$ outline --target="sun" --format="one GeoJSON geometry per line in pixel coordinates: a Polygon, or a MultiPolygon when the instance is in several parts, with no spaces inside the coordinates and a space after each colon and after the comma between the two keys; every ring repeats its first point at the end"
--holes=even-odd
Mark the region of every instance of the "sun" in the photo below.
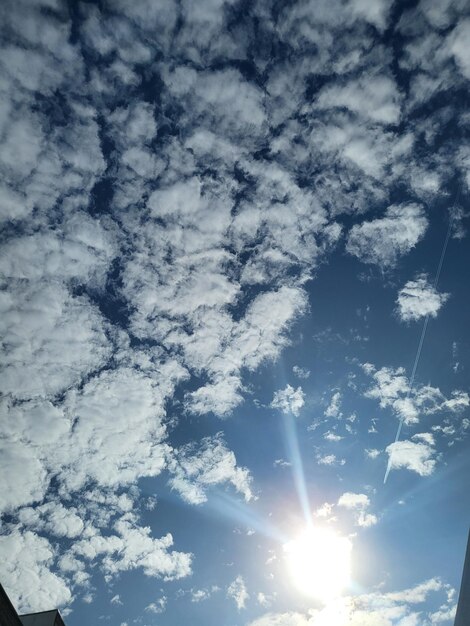
{"type": "Polygon", "coordinates": [[[288,569],[293,582],[300,591],[323,602],[328,602],[338,597],[349,583],[351,574],[351,553],[352,545],[349,539],[341,536],[329,529],[311,526],[296,538],[283,545],[288,569]]]}

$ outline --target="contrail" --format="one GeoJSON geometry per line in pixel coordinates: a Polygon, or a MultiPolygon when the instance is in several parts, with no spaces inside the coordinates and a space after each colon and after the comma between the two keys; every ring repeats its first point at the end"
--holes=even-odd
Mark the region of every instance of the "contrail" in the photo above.
{"type": "MultiPolygon", "coordinates": [[[[435,276],[433,285],[436,290],[438,284],[444,260],[451,234],[456,207],[460,194],[460,188],[459,186],[449,218],[449,223],[439,262],[435,276]]],[[[410,378],[410,382],[407,394],[406,399],[410,397],[414,384],[415,377],[421,354],[430,316],[429,312],[425,318],[423,325],[417,350],[414,361],[410,378]]],[[[391,469],[393,453],[393,449],[391,450],[383,482],[385,484],[391,469]]],[[[402,415],[400,419],[394,443],[397,443],[399,439],[404,421],[404,416],[402,415]]]]}

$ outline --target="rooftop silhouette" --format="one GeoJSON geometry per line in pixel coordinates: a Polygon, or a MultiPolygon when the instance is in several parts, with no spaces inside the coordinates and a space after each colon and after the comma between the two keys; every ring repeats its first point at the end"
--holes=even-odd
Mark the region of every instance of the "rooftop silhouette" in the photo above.
{"type": "Polygon", "coordinates": [[[58,609],[34,613],[19,615],[15,609],[10,599],[0,583],[0,626],[65,626],[65,625],[58,609]]]}

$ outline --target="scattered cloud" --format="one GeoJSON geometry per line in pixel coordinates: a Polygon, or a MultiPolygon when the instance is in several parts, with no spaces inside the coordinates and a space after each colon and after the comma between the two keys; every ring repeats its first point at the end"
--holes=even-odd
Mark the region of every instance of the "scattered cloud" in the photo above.
{"type": "Polygon", "coordinates": [[[335,442],[341,441],[341,440],[345,438],[341,436],[332,431],[326,431],[328,432],[324,433],[323,438],[328,441],[335,442]]]}
{"type": "Polygon", "coordinates": [[[334,454],[325,454],[317,453],[316,460],[319,465],[334,466],[340,466],[345,465],[346,461],[345,459],[340,459],[334,454]]]}
{"type": "Polygon", "coordinates": [[[342,413],[340,411],[342,395],[338,390],[332,396],[329,404],[324,413],[326,417],[331,418],[338,418],[338,419],[342,417],[342,413]]]}
{"type": "Polygon", "coordinates": [[[448,40],[447,40],[450,50],[454,56],[457,66],[463,75],[468,79],[470,79],[470,60],[466,43],[470,34],[470,19],[466,19],[459,22],[459,23],[448,36],[448,40]]]}
{"type": "Polygon", "coordinates": [[[384,408],[391,407],[396,415],[407,424],[418,424],[422,415],[432,415],[447,412],[458,414],[470,405],[470,397],[467,392],[460,390],[453,390],[448,398],[436,386],[415,384],[412,389],[404,369],[400,367],[395,369],[387,367],[383,367],[378,370],[371,364],[363,364],[363,370],[374,379],[374,384],[365,393],[366,397],[379,400],[380,406],[384,408]]]}
{"type": "Polygon", "coordinates": [[[375,514],[367,513],[371,503],[369,497],[365,494],[361,494],[349,492],[344,492],[338,500],[337,505],[344,508],[354,511],[355,515],[355,524],[361,527],[369,527],[376,524],[378,520],[375,514]]]}
{"type": "Polygon", "coordinates": [[[205,492],[209,487],[229,482],[248,501],[254,497],[251,488],[252,479],[248,470],[237,466],[235,454],[227,448],[220,433],[214,437],[208,437],[197,444],[189,444],[179,449],[170,461],[169,468],[173,476],[168,483],[175,490],[179,492],[183,499],[192,504],[200,504],[208,500],[205,492]]]}
{"type": "Polygon", "coordinates": [[[396,442],[389,445],[386,449],[389,459],[391,469],[407,469],[416,473],[422,476],[429,476],[434,472],[436,464],[435,453],[434,447],[423,441],[419,441],[420,438],[415,436],[414,441],[406,440],[396,442]]]}
{"type": "Polygon", "coordinates": [[[58,573],[51,572],[51,568],[57,556],[56,549],[47,539],[29,531],[23,532],[16,530],[8,534],[0,535],[0,544],[3,557],[0,566],[2,583],[14,605],[22,611],[25,606],[35,610],[41,610],[46,602],[50,606],[63,606],[70,602],[72,593],[67,581],[58,573]],[[23,584],[25,580],[29,581],[27,585],[23,584]]]}
{"type": "Polygon", "coordinates": [[[317,517],[322,518],[328,518],[328,521],[335,519],[333,516],[333,510],[335,505],[331,503],[325,502],[319,508],[314,511],[314,515],[317,517]]]}
{"type": "MultiPolygon", "coordinates": [[[[90,580],[99,571],[109,585],[124,570],[167,580],[184,578],[193,570],[192,553],[180,551],[168,528],[155,536],[140,518],[161,513],[155,496],[139,493],[142,479],[165,483],[188,504],[204,504],[211,489],[231,488],[246,502],[254,500],[252,475],[217,430],[203,427],[182,446],[173,428],[178,421],[230,416],[252,391],[250,376],[263,365],[275,362],[293,340],[292,326],[309,311],[309,283],[344,235],[348,254],[389,271],[424,238],[429,223],[425,208],[449,192],[457,175],[469,188],[469,155],[464,140],[468,117],[459,99],[469,75],[468,40],[469,22],[459,1],[421,2],[396,19],[391,0],[273,3],[253,3],[242,17],[233,2],[125,2],[71,5],[51,0],[24,2],[5,0],[1,11],[4,33],[1,58],[0,155],[0,221],[4,229],[0,259],[0,332],[3,350],[0,381],[0,451],[2,534],[1,580],[22,612],[67,605],[76,597],[94,598],[90,580]],[[399,31],[403,45],[393,49],[382,33],[399,31]],[[407,202],[391,205],[398,192],[407,202]]],[[[403,369],[368,369],[372,382],[367,394],[412,426],[424,415],[446,414],[441,421],[403,443],[392,463],[424,474],[433,470],[439,441],[455,442],[469,427],[462,413],[470,404],[467,392],[423,385],[411,390],[403,369]]],[[[448,294],[433,293],[420,275],[400,291],[398,305],[402,320],[436,314],[448,294]]],[[[276,390],[271,406],[298,416],[306,400],[301,386],[276,390]]],[[[244,606],[247,594],[242,577],[235,579],[231,597],[244,606]]],[[[347,460],[315,449],[318,464],[338,466],[347,460]]],[[[340,419],[342,396],[336,391],[324,415],[340,419]]],[[[464,237],[464,210],[454,210],[453,236],[464,237]]],[[[309,369],[295,365],[291,373],[300,381],[309,378],[309,369]]],[[[447,606],[433,614],[435,624],[453,609],[447,606]]],[[[333,426],[325,435],[326,442],[339,440],[333,426]]]]}
{"type": "Polygon", "coordinates": [[[354,80],[343,84],[328,86],[321,90],[316,101],[316,106],[322,109],[345,108],[355,113],[377,122],[388,124],[397,123],[400,117],[401,102],[402,98],[392,77],[381,75],[383,76],[363,77],[359,80],[354,80]]]}
{"type": "Polygon", "coordinates": [[[311,371],[306,368],[303,368],[299,366],[295,365],[292,369],[295,376],[300,379],[308,379],[310,376],[311,371]]]}
{"type": "Polygon", "coordinates": [[[265,607],[265,608],[269,606],[270,602],[267,596],[262,592],[258,592],[256,598],[259,605],[265,607]]]}
{"type": "Polygon", "coordinates": [[[242,576],[240,575],[235,578],[235,579],[227,588],[227,597],[233,599],[236,605],[238,610],[246,608],[246,603],[249,598],[245,582],[242,576]]]}
{"type": "Polygon", "coordinates": [[[220,590],[218,586],[214,586],[209,589],[201,589],[191,590],[191,602],[196,603],[208,600],[212,595],[214,593],[220,590]]]}
{"type": "Polygon", "coordinates": [[[156,614],[160,614],[164,612],[165,612],[167,603],[167,598],[166,596],[162,596],[162,597],[145,607],[145,611],[151,613],[156,614]]]}
{"type": "Polygon", "coordinates": [[[166,580],[175,580],[186,576],[191,573],[192,554],[169,550],[173,544],[173,538],[170,533],[158,539],[154,539],[150,535],[151,530],[147,527],[141,527],[124,517],[114,523],[113,528],[114,534],[103,536],[97,533],[82,539],[74,543],[72,552],[79,558],[96,563],[96,559],[101,559],[101,567],[106,575],[111,578],[121,572],[141,568],[146,576],[153,577],[160,577],[166,580]]]}
{"type": "Polygon", "coordinates": [[[280,468],[291,467],[292,465],[292,463],[281,458],[282,459],[276,459],[273,464],[276,467],[282,467],[280,468]]]}
{"type": "Polygon", "coordinates": [[[206,590],[201,589],[199,590],[195,590],[191,595],[191,602],[196,603],[206,600],[210,597],[210,592],[206,590]]]}
{"type": "MultiPolygon", "coordinates": [[[[415,626],[422,623],[423,614],[420,605],[431,599],[437,599],[443,595],[448,596],[449,586],[444,584],[437,578],[433,578],[411,588],[398,592],[378,592],[350,597],[343,597],[334,603],[330,603],[323,608],[310,609],[307,613],[292,612],[280,613],[268,613],[250,622],[249,626],[325,626],[329,624],[334,624],[340,626],[393,626],[404,625],[415,626]]],[[[438,611],[432,614],[430,623],[438,623],[441,615],[453,616],[455,612],[455,604],[445,598],[445,602],[438,611]]]]}
{"type": "Polygon", "coordinates": [[[445,293],[439,293],[433,285],[429,283],[426,275],[420,275],[414,280],[409,280],[398,293],[397,302],[397,312],[400,320],[405,322],[414,321],[427,316],[436,317],[440,309],[447,300],[450,295],[445,293]]]}
{"type": "Polygon", "coordinates": [[[286,414],[291,413],[297,417],[301,409],[304,405],[305,394],[300,386],[295,389],[290,385],[288,383],[285,389],[276,391],[270,406],[277,409],[286,414]]]}
{"type": "Polygon", "coordinates": [[[385,269],[394,266],[397,262],[399,257],[411,251],[423,237],[428,225],[428,221],[422,207],[417,204],[402,204],[388,207],[383,217],[357,225],[353,226],[349,234],[346,248],[349,253],[357,257],[363,262],[375,264],[385,269]]]}

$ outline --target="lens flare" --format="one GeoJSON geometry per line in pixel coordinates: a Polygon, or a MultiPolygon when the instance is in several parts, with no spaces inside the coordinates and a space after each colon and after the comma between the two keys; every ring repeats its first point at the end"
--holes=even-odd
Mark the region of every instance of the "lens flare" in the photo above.
{"type": "Polygon", "coordinates": [[[294,539],[285,544],[284,548],[288,569],[293,582],[300,591],[323,602],[328,602],[340,596],[345,587],[349,585],[351,573],[351,554],[352,544],[348,538],[340,536],[331,530],[317,527],[311,527],[294,539]]]}

